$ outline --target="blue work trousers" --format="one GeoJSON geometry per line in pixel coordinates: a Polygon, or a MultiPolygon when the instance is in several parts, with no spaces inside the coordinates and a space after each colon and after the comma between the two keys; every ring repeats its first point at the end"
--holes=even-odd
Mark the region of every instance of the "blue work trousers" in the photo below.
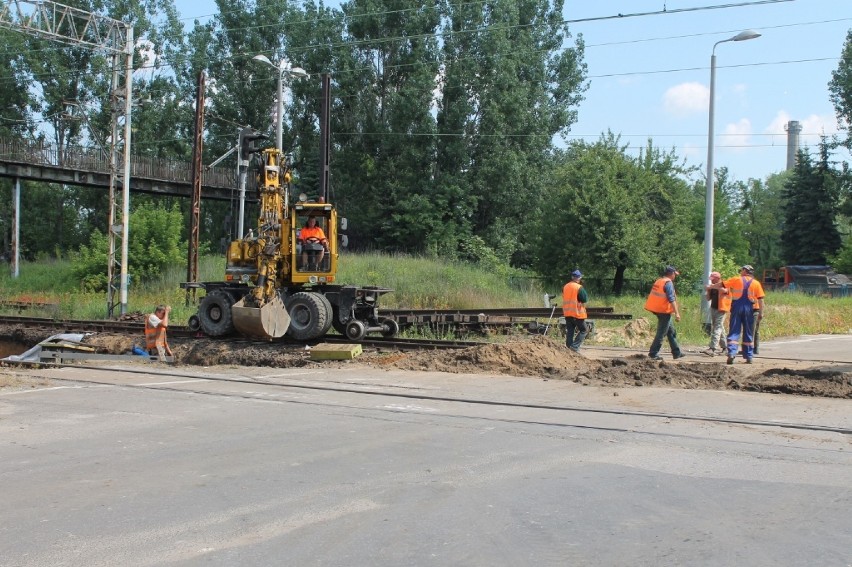
{"type": "Polygon", "coordinates": [[[566,327],[566,346],[576,352],[578,351],[582,343],[588,334],[588,330],[585,319],[580,319],[572,317],[565,317],[566,327]]]}
{"type": "Polygon", "coordinates": [[[741,341],[743,357],[748,361],[752,359],[754,354],[754,310],[751,302],[745,302],[739,303],[735,301],[732,305],[727,344],[728,357],[732,358],[736,357],[741,341]]]}
{"type": "Polygon", "coordinates": [[[656,313],[658,324],[655,337],[650,347],[649,356],[653,357],[657,356],[662,346],[663,338],[667,338],[673,356],[678,359],[682,353],[677,340],[677,334],[673,322],[673,314],[662,314],[656,313]]]}

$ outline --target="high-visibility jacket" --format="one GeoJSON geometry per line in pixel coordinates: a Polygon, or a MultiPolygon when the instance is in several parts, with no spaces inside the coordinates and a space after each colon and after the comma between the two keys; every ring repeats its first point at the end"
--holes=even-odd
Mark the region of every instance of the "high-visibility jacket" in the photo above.
{"type": "Polygon", "coordinates": [[[146,347],[149,352],[157,349],[157,347],[166,347],[166,327],[162,325],[152,326],[150,320],[150,315],[145,318],[145,325],[144,330],[146,342],[146,347]]]}
{"type": "Polygon", "coordinates": [[[306,241],[310,238],[315,238],[321,241],[325,241],[326,237],[322,228],[318,226],[310,227],[306,226],[300,229],[299,240],[306,241]]]}
{"type": "Polygon", "coordinates": [[[748,300],[752,303],[755,308],[759,307],[758,299],[763,298],[765,294],[759,281],[749,276],[735,276],[725,281],[725,286],[729,292],[728,298],[732,302],[741,299],[746,282],[751,281],[747,294],[748,300]]]}
{"type": "Polygon", "coordinates": [[[724,293],[725,289],[717,289],[718,295],[718,311],[723,312],[730,312],[731,308],[731,297],[730,292],[724,293]]]}
{"type": "Polygon", "coordinates": [[[578,296],[579,292],[582,287],[579,283],[573,281],[566,283],[563,289],[563,315],[566,317],[572,317],[578,319],[586,319],[587,315],[585,305],[578,300],[578,296]]]}
{"type": "Polygon", "coordinates": [[[674,312],[674,308],[672,304],[668,299],[665,290],[665,284],[671,281],[669,278],[663,277],[655,281],[652,287],[649,295],[646,301],[644,308],[652,313],[661,314],[669,314],[674,312]]]}

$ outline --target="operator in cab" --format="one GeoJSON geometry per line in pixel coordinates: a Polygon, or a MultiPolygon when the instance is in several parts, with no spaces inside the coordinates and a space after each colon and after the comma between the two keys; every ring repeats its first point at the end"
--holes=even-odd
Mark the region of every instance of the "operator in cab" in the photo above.
{"type": "Polygon", "coordinates": [[[299,239],[301,245],[302,255],[302,266],[304,270],[315,271],[321,269],[326,252],[328,252],[328,241],[322,228],[317,225],[317,220],[316,216],[309,216],[304,227],[300,230],[299,239]]]}

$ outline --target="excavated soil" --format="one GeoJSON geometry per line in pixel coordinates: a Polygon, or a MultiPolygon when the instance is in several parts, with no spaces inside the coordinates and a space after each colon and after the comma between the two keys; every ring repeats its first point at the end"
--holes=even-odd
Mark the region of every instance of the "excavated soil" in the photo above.
{"type": "MultiPolygon", "coordinates": [[[[556,340],[541,336],[524,336],[501,343],[490,343],[461,350],[408,352],[367,350],[354,361],[310,361],[308,349],[279,344],[245,343],[206,339],[170,340],[177,365],[215,366],[219,365],[291,368],[320,365],[325,366],[367,365],[379,369],[523,376],[539,379],[572,381],[584,385],[618,387],[642,387],[649,386],[692,389],[724,389],[852,399],[852,373],[829,367],[785,368],[772,361],[756,359],[753,365],[725,365],[723,357],[710,359],[693,356],[677,361],[653,361],[640,354],[596,359],[594,345],[584,349],[585,355],[575,353],[556,340]]],[[[86,337],[83,342],[102,353],[124,354],[143,342],[141,338],[97,332],[86,337]]],[[[23,345],[35,345],[50,336],[43,331],[23,328],[0,328],[0,340],[13,341],[23,345]]],[[[621,338],[622,342],[636,341],[638,346],[647,344],[647,332],[640,320],[628,323],[621,338]]]]}

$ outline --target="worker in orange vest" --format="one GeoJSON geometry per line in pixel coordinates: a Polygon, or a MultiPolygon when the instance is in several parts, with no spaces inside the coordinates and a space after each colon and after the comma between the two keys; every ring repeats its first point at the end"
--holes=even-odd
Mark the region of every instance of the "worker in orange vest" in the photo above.
{"type": "Polygon", "coordinates": [[[731,314],[727,345],[728,356],[727,363],[733,364],[740,345],[740,338],[742,335],[742,352],[747,364],[751,364],[754,353],[754,328],[755,318],[758,322],[763,319],[764,307],[764,292],[760,282],[754,278],[754,268],[750,265],[743,265],[739,275],[729,279],[724,282],[725,287],[729,290],[731,301],[731,314]],[[759,310],[759,314],[755,317],[755,304],[759,310]]]}
{"type": "Polygon", "coordinates": [[[563,313],[566,323],[566,346],[575,352],[579,352],[580,346],[588,334],[588,328],[586,322],[587,315],[585,305],[588,301],[587,292],[580,282],[583,276],[580,270],[574,270],[571,275],[571,280],[563,288],[563,313]]]}
{"type": "Polygon", "coordinates": [[[654,360],[663,360],[659,353],[662,346],[663,337],[667,338],[674,360],[685,356],[678,343],[676,330],[672,321],[672,314],[675,321],[680,321],[680,313],[674,286],[674,278],[680,274],[674,266],[667,266],[662,277],[656,280],[646,301],[644,308],[657,316],[658,323],[655,337],[651,345],[648,356],[654,360]]]}
{"type": "Polygon", "coordinates": [[[169,314],[171,310],[170,306],[162,305],[158,305],[153,312],[146,317],[144,330],[148,354],[152,356],[157,356],[159,361],[167,361],[166,356],[171,357],[173,354],[167,342],[166,335],[169,322],[169,314]]]}
{"type": "Polygon", "coordinates": [[[329,243],[323,230],[317,223],[317,216],[310,216],[307,220],[305,226],[300,229],[299,238],[302,248],[302,269],[307,270],[321,270],[323,259],[328,250],[329,243]],[[315,255],[315,258],[311,258],[310,255],[315,255]]]}
{"type": "Polygon", "coordinates": [[[711,336],[708,349],[702,351],[704,355],[715,356],[718,349],[719,353],[727,351],[725,331],[724,325],[725,319],[730,311],[731,300],[730,296],[721,279],[721,274],[715,271],[710,273],[710,283],[705,287],[706,295],[706,300],[710,302],[711,336]]]}

